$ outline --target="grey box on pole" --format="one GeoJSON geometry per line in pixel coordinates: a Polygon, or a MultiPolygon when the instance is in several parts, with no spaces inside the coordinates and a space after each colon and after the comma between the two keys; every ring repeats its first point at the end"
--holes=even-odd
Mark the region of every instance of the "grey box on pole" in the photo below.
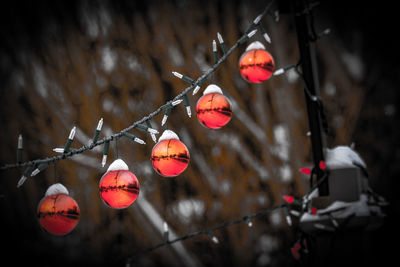
{"type": "Polygon", "coordinates": [[[361,169],[357,167],[349,167],[343,168],[333,169],[329,170],[329,176],[328,178],[330,198],[334,201],[345,201],[350,202],[359,200],[360,194],[366,191],[368,187],[368,181],[366,177],[361,169]]]}

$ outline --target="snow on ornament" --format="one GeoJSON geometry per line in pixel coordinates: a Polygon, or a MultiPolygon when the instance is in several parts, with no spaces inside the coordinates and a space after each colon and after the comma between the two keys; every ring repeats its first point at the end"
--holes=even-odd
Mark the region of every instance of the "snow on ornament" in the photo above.
{"type": "Polygon", "coordinates": [[[243,78],[247,81],[253,83],[260,83],[264,82],[269,79],[272,75],[274,71],[274,62],[273,58],[270,53],[267,52],[264,45],[260,41],[256,41],[247,46],[245,53],[241,57],[239,61],[239,66],[240,72],[243,78]]]}
{"type": "Polygon", "coordinates": [[[119,209],[127,208],[129,206],[137,199],[139,192],[139,182],[137,178],[133,173],[129,171],[127,164],[121,159],[117,159],[110,165],[106,173],[102,177],[100,181],[99,188],[101,198],[106,205],[112,208],[119,209]]]}
{"type": "Polygon", "coordinates": [[[67,189],[62,185],[63,184],[58,183],[49,187],[45,194],[44,198],[40,202],[38,206],[37,213],[38,218],[40,226],[46,231],[51,234],[56,235],[64,235],[70,232],[75,228],[78,223],[80,216],[80,211],[79,207],[77,203],[74,199],[70,197],[67,189]]]}
{"type": "Polygon", "coordinates": [[[159,139],[157,144],[153,147],[151,155],[151,159],[153,167],[157,173],[163,176],[168,177],[175,177],[184,172],[188,165],[189,164],[190,156],[188,149],[184,143],[180,141],[178,136],[173,131],[169,130],[165,130],[159,139]]]}
{"type": "Polygon", "coordinates": [[[222,92],[221,88],[214,84],[210,84],[204,91],[202,97],[198,100],[196,108],[197,117],[200,123],[205,126],[211,129],[218,129],[224,126],[231,120],[232,112],[232,107],[229,99],[224,96],[222,92]]]}

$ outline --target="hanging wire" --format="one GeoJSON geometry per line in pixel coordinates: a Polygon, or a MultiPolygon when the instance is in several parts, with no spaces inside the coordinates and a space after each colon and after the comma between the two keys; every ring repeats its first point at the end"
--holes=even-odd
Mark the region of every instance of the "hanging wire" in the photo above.
{"type": "Polygon", "coordinates": [[[245,222],[246,223],[251,219],[262,216],[277,210],[284,208],[286,204],[275,206],[267,209],[261,210],[255,213],[238,218],[228,222],[223,223],[213,227],[190,233],[172,240],[170,240],[167,242],[163,242],[151,247],[141,250],[134,252],[131,257],[128,258],[127,263],[130,263],[135,256],[153,251],[162,247],[178,242],[193,238],[202,235],[208,235],[213,232],[230,226],[245,222]]]}
{"type": "Polygon", "coordinates": [[[115,141],[115,149],[116,159],[120,158],[119,157],[118,142],[118,138],[116,138],[115,141]]]}
{"type": "Polygon", "coordinates": [[[57,177],[57,162],[54,162],[54,183],[56,184],[58,180],[57,177]]]}
{"type": "Polygon", "coordinates": [[[306,94],[309,99],[317,104],[318,110],[320,115],[323,131],[329,136],[331,135],[331,131],[328,122],[326,114],[321,97],[312,94],[310,91],[306,81],[302,73],[299,69],[299,68],[301,64],[301,59],[296,65],[294,68],[295,72],[298,74],[302,81],[304,86],[304,90],[306,94]]]}

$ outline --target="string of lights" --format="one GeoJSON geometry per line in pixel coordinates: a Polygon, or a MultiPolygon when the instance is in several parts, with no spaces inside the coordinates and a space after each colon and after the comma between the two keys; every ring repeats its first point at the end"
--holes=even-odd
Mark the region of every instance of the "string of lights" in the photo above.
{"type": "MultiPolygon", "coordinates": [[[[167,116],[173,107],[179,104],[183,101],[187,110],[191,109],[187,100],[187,93],[192,90],[195,95],[208,77],[231,55],[233,51],[250,39],[255,34],[261,23],[262,18],[267,15],[274,1],[272,0],[266,6],[263,12],[253,20],[253,22],[229,50],[226,49],[226,45],[219,32],[217,36],[223,52],[223,56],[217,60],[217,56],[213,56],[215,64],[196,80],[194,80],[185,75],[173,72],[174,75],[186,82],[191,83],[182,92],[148,115],[143,117],[126,128],[119,132],[99,140],[98,140],[103,122],[103,119],[100,119],[94,135],[91,145],[84,145],[79,148],[71,149],[70,147],[73,141],[75,133],[75,127],[72,129],[64,148],[55,148],[54,151],[63,154],[45,158],[22,162],[22,136],[18,140],[18,153],[17,162],[12,164],[4,164],[0,166],[0,170],[4,170],[22,167],[26,167],[22,180],[24,180],[19,182],[20,186],[26,178],[33,173],[37,174],[45,169],[52,163],[72,157],[74,155],[82,153],[104,144],[104,148],[102,166],[104,166],[108,150],[109,142],[124,136],[142,144],[146,143],[128,132],[134,129],[138,129],[149,133],[156,143],[155,134],[160,133],[149,126],[152,119],[160,113],[165,112],[167,116]]],[[[215,55],[216,46],[213,44],[213,54],[215,55]]],[[[166,120],[164,116],[162,125],[166,120]]],[[[283,68],[282,70],[286,70],[290,68],[283,68]]],[[[278,74],[284,73],[280,70],[278,74]]],[[[264,38],[267,33],[263,33],[264,38]]],[[[188,116],[190,114],[188,110],[188,116]]]]}
{"type": "MultiPolygon", "coordinates": [[[[283,209],[287,223],[290,227],[292,224],[291,216],[300,217],[303,213],[308,212],[315,215],[317,212],[316,208],[310,206],[310,201],[309,197],[318,187],[322,183],[328,178],[328,172],[325,171],[323,178],[315,183],[303,197],[296,199],[295,197],[287,195],[281,196],[285,203],[264,209],[252,214],[246,215],[224,223],[222,223],[213,227],[189,233],[169,241],[169,232],[168,225],[164,222],[164,242],[145,249],[135,251],[127,260],[127,266],[130,266],[130,264],[136,256],[154,251],[165,246],[171,245],[174,243],[194,238],[201,235],[206,235],[215,243],[219,243],[219,240],[214,236],[214,232],[231,226],[245,222],[250,228],[253,224],[252,219],[265,215],[274,211],[283,209]],[[299,209],[288,210],[292,207],[291,206],[299,207],[299,209]]],[[[311,170],[309,179],[312,180],[314,174],[311,170]]],[[[322,166],[325,163],[321,163],[322,166]]]]}
{"type": "Polygon", "coordinates": [[[131,263],[134,257],[138,255],[148,253],[168,245],[172,245],[174,243],[182,241],[196,237],[201,235],[205,235],[209,236],[211,240],[215,243],[219,242],[217,238],[212,233],[216,231],[231,226],[245,222],[251,227],[252,225],[251,219],[259,217],[288,206],[288,204],[284,204],[278,205],[270,208],[261,210],[255,213],[238,218],[231,221],[226,222],[207,229],[200,230],[195,232],[189,233],[175,239],[171,240],[168,239],[168,227],[164,227],[164,242],[160,243],[156,245],[145,249],[139,250],[133,253],[132,256],[127,259],[127,263],[131,263]]]}
{"type": "MultiPolygon", "coordinates": [[[[260,15],[255,18],[239,39],[229,49],[219,31],[216,36],[222,55],[219,59],[216,39],[212,43],[212,66],[196,79],[172,70],[172,75],[189,85],[177,95],[152,112],[133,123],[123,130],[99,140],[103,124],[103,117],[98,122],[91,143],[78,148],[71,148],[78,128],[73,126],[63,147],[56,148],[52,150],[60,155],[23,162],[23,140],[21,135],[18,136],[16,163],[0,165],[0,170],[26,167],[16,187],[21,187],[29,176],[35,176],[46,169],[50,164],[54,164],[54,175],[56,179],[56,166],[57,162],[103,145],[101,167],[106,166],[110,142],[115,141],[115,160],[109,167],[99,181],[99,194],[105,205],[115,209],[125,209],[135,202],[139,194],[139,180],[129,169],[126,163],[118,157],[118,138],[124,137],[136,143],[146,145],[145,141],[133,134],[131,130],[139,130],[149,134],[155,145],[152,152],[151,159],[155,172],[164,177],[173,177],[179,175],[187,168],[190,158],[189,150],[176,134],[169,130],[167,121],[174,108],[182,103],[189,118],[193,115],[187,93],[197,94],[206,81],[235,50],[249,40],[256,34],[261,34],[267,43],[271,43],[271,39],[263,27],[261,22],[265,15],[271,15],[275,20],[279,20],[279,12],[270,10],[275,0],[271,0],[260,15]],[[160,125],[167,128],[157,140],[158,131],[152,125],[152,119],[163,113],[160,125]],[[171,154],[163,152],[170,150],[171,154]]],[[[299,171],[309,176],[310,190],[304,195],[298,198],[288,195],[282,195],[282,203],[211,227],[171,238],[168,226],[164,221],[163,242],[147,248],[137,250],[124,256],[127,267],[136,261],[138,255],[142,255],[179,242],[205,235],[215,244],[221,243],[214,232],[245,222],[251,228],[254,219],[282,209],[288,227],[293,225],[292,216],[298,217],[299,224],[305,223],[313,230],[338,233],[356,213],[352,214],[344,219],[333,216],[333,212],[343,211],[347,204],[336,203],[328,208],[319,205],[314,196],[321,194],[320,186],[327,181],[330,174],[324,160],[315,159],[313,169],[303,168],[299,171]],[[318,178],[314,185],[314,178],[318,178]]],[[[299,62],[275,70],[273,58],[267,51],[261,42],[256,41],[250,44],[239,60],[239,69],[243,79],[251,83],[261,83],[273,76],[279,76],[293,69],[302,81],[307,102],[312,101],[313,115],[317,114],[321,120],[323,130],[328,134],[328,126],[322,100],[307,72],[307,63],[313,62],[301,54],[299,62]]],[[[48,233],[54,235],[66,235],[77,226],[80,216],[79,204],[69,194],[67,188],[56,182],[48,188],[37,209],[37,218],[41,227],[48,233]]],[[[209,84],[197,102],[196,111],[198,121],[209,129],[217,129],[228,123],[232,115],[232,109],[228,100],[217,85],[209,84]],[[215,111],[214,124],[209,124],[208,114],[215,111]],[[218,105],[209,108],[202,102],[216,101],[218,105]]],[[[305,239],[305,230],[299,228],[300,237],[291,249],[293,257],[298,260],[310,249],[305,239]]],[[[382,201],[371,192],[367,192],[356,205],[376,205],[372,208],[377,211],[382,201]],[[371,201],[371,195],[375,198],[375,202],[371,201]]],[[[316,33],[311,15],[311,30],[302,44],[313,42],[330,33],[329,29],[316,33]]],[[[296,16],[309,13],[315,5],[309,4],[304,8],[297,11],[296,16]]],[[[311,139],[316,135],[310,126],[311,139]]]]}
{"type": "MultiPolygon", "coordinates": [[[[166,124],[169,116],[175,106],[183,103],[188,117],[191,117],[191,108],[187,94],[191,91],[194,96],[205,83],[207,78],[240,46],[259,32],[269,44],[271,39],[261,24],[263,17],[268,14],[272,15],[275,19],[279,19],[279,13],[270,11],[275,0],[271,0],[266,6],[261,14],[255,18],[242,36],[228,50],[221,34],[217,32],[217,37],[223,56],[218,58],[217,42],[213,39],[212,46],[212,53],[213,65],[198,78],[194,79],[186,75],[173,71],[174,76],[189,84],[182,92],[149,114],[136,121],[126,128],[114,134],[99,140],[100,135],[103,124],[103,117],[99,120],[90,145],[84,145],[78,149],[71,148],[76,132],[76,126],[73,127],[63,148],[54,148],[53,151],[62,155],[22,162],[23,143],[22,136],[18,136],[17,161],[13,164],[5,164],[0,166],[0,170],[5,170],[22,167],[26,168],[22,176],[18,182],[17,187],[21,186],[29,176],[34,176],[46,169],[49,165],[103,145],[103,156],[101,162],[103,168],[106,164],[110,141],[116,141],[121,137],[127,138],[134,142],[144,145],[146,142],[129,132],[136,129],[146,132],[156,144],[151,155],[153,166],[157,173],[166,177],[177,176],[185,170],[188,164],[190,156],[187,148],[172,131],[166,129],[157,142],[156,135],[160,133],[152,127],[151,121],[158,115],[162,113],[161,127],[166,124]],[[159,153],[157,149],[167,143],[168,148],[172,139],[176,145],[174,154],[166,155],[159,153]],[[176,165],[167,169],[157,167],[160,160],[171,160],[176,165]]],[[[166,246],[202,235],[207,235],[215,244],[220,242],[214,235],[215,231],[245,222],[251,227],[253,219],[265,215],[274,211],[283,209],[287,224],[292,225],[291,215],[300,217],[304,213],[317,214],[316,208],[311,207],[310,195],[328,178],[325,162],[320,162],[319,169],[323,170],[324,176],[313,185],[314,170],[301,171],[310,176],[311,188],[307,194],[297,200],[291,196],[283,196],[284,203],[205,229],[189,233],[171,240],[169,238],[168,224],[164,223],[164,242],[145,249],[135,251],[126,261],[127,267],[133,262],[135,256],[151,252],[166,246]],[[294,210],[288,210],[293,206],[294,210]]],[[[39,203],[38,216],[41,226],[51,234],[60,235],[66,234],[77,225],[80,214],[79,207],[73,198],[68,196],[68,190],[60,184],[53,184],[47,191],[43,200],[39,203]],[[56,223],[52,224],[46,221],[46,216],[52,216],[56,211],[48,212],[47,206],[53,204],[53,200],[61,195],[59,200],[68,204],[70,208],[66,211],[58,211],[59,215],[65,213],[70,220],[62,230],[56,223]]],[[[268,79],[272,76],[279,76],[293,69],[301,77],[307,97],[318,104],[320,115],[323,119],[324,129],[328,129],[321,98],[312,94],[302,73],[299,69],[302,63],[291,64],[273,71],[274,65],[272,57],[260,42],[253,42],[246,50],[240,61],[240,67],[243,78],[250,82],[259,83],[268,79]],[[259,64],[267,73],[267,78],[260,80],[246,70],[259,64]],[[258,57],[264,59],[263,63],[252,62],[255,57],[242,64],[242,59],[254,52],[260,53],[258,57]],[[251,53],[246,53],[251,45],[253,45],[251,53]]],[[[107,171],[100,180],[100,195],[105,204],[112,208],[120,209],[128,207],[135,201],[139,193],[139,182],[135,175],[129,171],[128,166],[120,159],[116,159],[109,167],[107,171]],[[120,190],[125,193],[123,201],[118,196],[120,190]]],[[[203,97],[207,97],[206,90],[212,98],[216,98],[215,94],[219,95],[222,106],[218,107],[225,125],[230,119],[232,112],[219,87],[215,85],[209,85],[205,91],[203,97]]],[[[312,41],[316,41],[319,38],[329,33],[329,29],[319,34],[313,32],[312,41]]],[[[200,122],[209,128],[214,129],[221,127],[221,124],[209,125],[199,118],[200,122]]],[[[116,153],[118,158],[118,147],[116,142],[116,153]]],[[[207,109],[201,111],[207,113],[207,109]]],[[[200,98],[198,103],[202,103],[200,98]]]]}

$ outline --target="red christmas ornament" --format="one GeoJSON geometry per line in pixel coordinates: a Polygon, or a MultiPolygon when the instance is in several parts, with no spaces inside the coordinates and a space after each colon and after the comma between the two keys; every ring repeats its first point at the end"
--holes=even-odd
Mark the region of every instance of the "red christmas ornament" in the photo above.
{"type": "Polygon", "coordinates": [[[57,183],[49,187],[45,194],[45,196],[40,202],[38,206],[37,213],[39,223],[43,229],[51,234],[56,235],[64,235],[68,233],[74,229],[78,223],[80,216],[80,211],[79,207],[77,203],[74,199],[70,197],[67,189],[61,184],[57,183]]]}
{"type": "Polygon", "coordinates": [[[239,61],[239,66],[240,72],[243,78],[247,81],[253,83],[261,83],[269,79],[273,73],[274,69],[274,62],[273,58],[265,49],[264,45],[258,41],[257,41],[250,44],[247,48],[245,52],[241,57],[239,61]]]}
{"type": "Polygon", "coordinates": [[[216,85],[211,84],[204,90],[203,95],[198,101],[196,108],[197,117],[200,123],[205,126],[211,129],[218,129],[226,125],[230,121],[232,114],[232,110],[230,102],[223,94],[221,88],[216,85]]]}
{"type": "Polygon", "coordinates": [[[174,132],[170,130],[165,130],[159,139],[158,143],[154,146],[152,151],[151,158],[152,164],[156,172],[161,175],[167,177],[173,177],[178,175],[182,173],[187,167],[189,163],[190,157],[189,151],[184,143],[180,141],[178,136],[174,132]]]}
{"type": "Polygon", "coordinates": [[[117,159],[110,165],[106,173],[102,177],[100,181],[99,189],[101,198],[105,204],[112,208],[119,209],[127,208],[129,206],[137,199],[139,192],[139,182],[137,178],[133,173],[128,170],[128,167],[124,161],[120,159],[117,159]]]}

